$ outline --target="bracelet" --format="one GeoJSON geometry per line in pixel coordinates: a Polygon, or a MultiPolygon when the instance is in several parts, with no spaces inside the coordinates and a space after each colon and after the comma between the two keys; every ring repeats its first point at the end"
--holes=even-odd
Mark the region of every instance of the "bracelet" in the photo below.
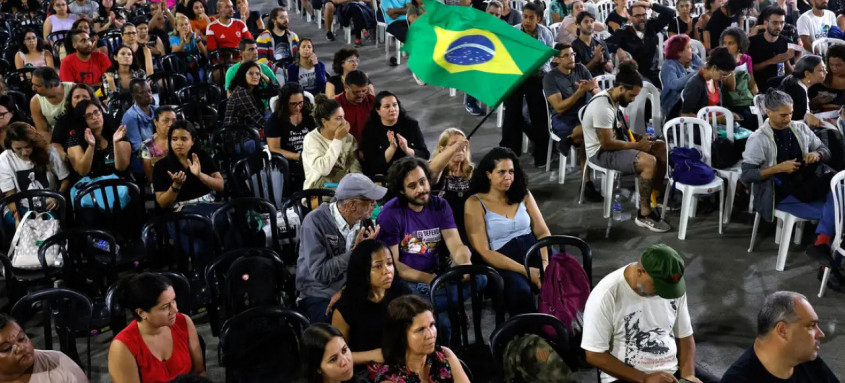
{"type": "Polygon", "coordinates": [[[178,188],[171,185],[171,187],[170,187],[174,192],[178,193],[181,189],[182,188],[178,188]]]}

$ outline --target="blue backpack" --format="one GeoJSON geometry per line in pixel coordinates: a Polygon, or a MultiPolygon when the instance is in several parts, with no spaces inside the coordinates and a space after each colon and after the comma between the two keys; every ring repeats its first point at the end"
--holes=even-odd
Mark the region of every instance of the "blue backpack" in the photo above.
{"type": "Polygon", "coordinates": [[[704,185],[713,181],[715,177],[715,173],[713,169],[702,161],[701,153],[696,149],[688,147],[675,147],[669,153],[669,163],[672,169],[672,179],[676,182],[688,185],[704,185]]]}

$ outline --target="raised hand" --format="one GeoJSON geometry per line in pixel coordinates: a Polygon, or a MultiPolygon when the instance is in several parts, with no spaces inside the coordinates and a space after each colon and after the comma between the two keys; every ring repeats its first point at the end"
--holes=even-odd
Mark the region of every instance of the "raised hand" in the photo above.
{"type": "Polygon", "coordinates": [[[193,153],[191,158],[188,159],[190,173],[191,172],[194,176],[199,177],[201,173],[201,165],[197,154],[193,153]]]}
{"type": "Polygon", "coordinates": [[[345,121],[335,130],[334,134],[334,138],[337,139],[342,139],[346,137],[349,133],[350,131],[350,126],[348,122],[348,121],[343,120],[345,121]]]}
{"type": "Polygon", "coordinates": [[[85,139],[88,144],[92,146],[96,145],[96,138],[92,132],[90,128],[86,128],[85,133],[85,139]]]}
{"type": "Polygon", "coordinates": [[[183,171],[179,171],[175,173],[169,171],[167,172],[171,179],[173,183],[173,185],[177,187],[181,187],[184,183],[186,179],[186,175],[183,171]]]}
{"type": "Polygon", "coordinates": [[[122,140],[126,137],[127,126],[125,125],[121,125],[115,132],[113,136],[113,142],[118,142],[122,140]]]}
{"type": "Polygon", "coordinates": [[[394,132],[392,130],[388,130],[386,134],[388,138],[390,147],[394,147],[394,149],[397,145],[394,132]]]}

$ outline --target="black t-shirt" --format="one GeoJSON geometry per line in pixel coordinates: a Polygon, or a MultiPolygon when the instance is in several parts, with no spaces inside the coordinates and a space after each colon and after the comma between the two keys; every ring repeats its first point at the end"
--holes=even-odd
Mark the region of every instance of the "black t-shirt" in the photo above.
{"type": "MultiPolygon", "coordinates": [[[[777,157],[776,162],[778,163],[789,160],[803,158],[800,144],[791,129],[772,129],[777,149],[777,157]]],[[[791,194],[794,190],[793,186],[799,178],[797,173],[785,174],[787,173],[781,173],[774,176],[775,192],[775,201],[779,202],[791,194]]]]}
{"type": "Polygon", "coordinates": [[[722,32],[731,26],[731,25],[737,21],[734,20],[719,9],[713,13],[706,26],[704,31],[709,31],[710,35],[710,47],[717,47],[720,45],[719,41],[722,32]]]}
{"type": "Polygon", "coordinates": [[[394,280],[392,287],[387,291],[382,301],[377,303],[369,300],[364,301],[349,299],[346,295],[342,295],[336,306],[350,330],[348,345],[350,349],[359,352],[382,348],[382,335],[385,321],[387,317],[387,306],[394,299],[402,295],[411,294],[403,281],[394,280]]]}
{"type": "Polygon", "coordinates": [[[760,94],[764,94],[769,87],[767,83],[768,79],[783,75],[783,64],[775,64],[759,70],[757,64],[758,64],[770,59],[778,54],[786,52],[788,48],[788,43],[783,37],[779,37],[773,44],[765,40],[764,33],[760,33],[749,38],[750,44],[748,53],[751,57],[754,64],[755,62],[754,78],[759,90],[760,94]]]}
{"type": "Polygon", "coordinates": [[[793,374],[790,378],[785,380],[777,378],[768,372],[757,357],[752,346],[743,353],[733,364],[723,376],[721,380],[722,383],[833,383],[839,383],[839,381],[820,356],[815,359],[815,360],[798,365],[793,369],[793,374]]]}
{"type": "MultiPolygon", "coordinates": [[[[605,24],[609,23],[610,22],[614,22],[619,24],[620,28],[625,24],[627,23],[628,19],[621,16],[614,10],[614,11],[609,14],[605,22],[605,24]]],[[[615,33],[617,29],[613,29],[609,27],[611,34],[615,33]]]]}
{"type": "Polygon", "coordinates": [[[692,19],[690,25],[684,21],[679,17],[675,17],[673,21],[669,23],[668,28],[668,32],[679,34],[686,34],[691,37],[693,30],[691,26],[695,25],[696,20],[692,19]]]}
{"type": "MultiPolygon", "coordinates": [[[[169,156],[155,163],[153,174],[153,188],[155,192],[165,192],[170,188],[173,182],[167,171],[174,173],[180,171],[184,171],[186,175],[186,179],[181,188],[176,198],[175,202],[189,201],[206,195],[211,193],[211,189],[200,181],[197,177],[192,174],[189,169],[184,167],[174,158],[169,156]]],[[[209,175],[218,172],[217,166],[208,155],[201,151],[196,151],[199,159],[202,173],[209,175]]]]}
{"type": "Polygon", "coordinates": [[[277,118],[275,112],[268,120],[265,127],[265,134],[267,138],[279,138],[281,149],[298,153],[302,152],[303,146],[304,136],[316,127],[313,119],[304,115],[300,124],[295,126],[288,120],[277,118]]]}
{"type": "Polygon", "coordinates": [[[271,34],[273,39],[274,49],[274,60],[280,60],[285,59],[293,57],[292,56],[288,33],[281,35],[274,34],[271,29],[271,34]]]}
{"type": "MultiPolygon", "coordinates": [[[[114,131],[115,130],[104,124],[102,135],[108,144],[105,149],[96,148],[89,173],[81,176],[88,176],[93,178],[116,173],[114,147],[112,139],[114,131]]],[[[68,135],[66,148],[70,148],[78,145],[84,152],[89,146],[84,136],[84,128],[79,128],[71,130],[68,135]]]]}
{"type": "MultiPolygon", "coordinates": [[[[610,52],[605,42],[599,38],[593,37],[588,47],[579,37],[575,39],[572,44],[572,48],[576,56],[576,62],[583,64],[585,66],[593,59],[593,49],[600,44],[604,49],[603,58],[604,56],[604,63],[610,61],[610,52]]],[[[605,70],[601,65],[593,70],[589,70],[593,77],[605,74],[605,70]]]]}

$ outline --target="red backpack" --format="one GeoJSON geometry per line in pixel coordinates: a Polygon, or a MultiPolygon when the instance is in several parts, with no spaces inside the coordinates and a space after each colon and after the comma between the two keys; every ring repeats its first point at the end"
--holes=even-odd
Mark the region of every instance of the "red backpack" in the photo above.
{"type": "Polygon", "coordinates": [[[586,272],[578,260],[568,253],[557,253],[552,255],[544,273],[545,277],[539,295],[538,312],[548,314],[556,317],[567,327],[570,336],[579,335],[583,330],[583,312],[591,289],[586,272]]]}

